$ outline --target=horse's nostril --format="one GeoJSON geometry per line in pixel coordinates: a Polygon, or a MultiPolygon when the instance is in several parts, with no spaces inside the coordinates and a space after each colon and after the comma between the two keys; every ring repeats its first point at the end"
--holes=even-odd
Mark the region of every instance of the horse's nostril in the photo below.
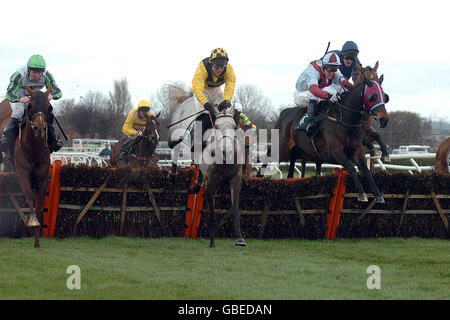
{"type": "Polygon", "coordinates": [[[380,123],[380,127],[383,128],[387,126],[388,120],[389,119],[384,118],[380,118],[379,123],[380,123]]]}

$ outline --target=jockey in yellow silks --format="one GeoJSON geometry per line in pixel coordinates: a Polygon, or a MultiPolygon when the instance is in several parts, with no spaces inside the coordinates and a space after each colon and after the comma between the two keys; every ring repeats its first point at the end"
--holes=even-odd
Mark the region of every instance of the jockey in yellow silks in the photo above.
{"type": "MultiPolygon", "coordinates": [[[[213,106],[207,97],[209,92],[220,90],[220,95],[221,93],[220,86],[225,85],[223,95],[223,101],[218,104],[219,111],[231,106],[231,100],[233,96],[235,88],[236,80],[235,74],[232,66],[228,63],[229,59],[226,51],[220,47],[212,50],[210,57],[203,59],[198,65],[192,81],[192,92],[199,103],[214,117],[213,106]]],[[[202,122],[202,137],[206,130],[212,127],[211,121],[208,114],[202,113],[195,119],[202,122]]],[[[241,128],[244,126],[252,126],[256,131],[256,128],[243,113],[240,113],[239,118],[239,124],[241,128]]],[[[190,142],[193,148],[193,141],[190,142]]],[[[193,137],[193,131],[190,136],[193,137]]]]}
{"type": "Polygon", "coordinates": [[[146,120],[147,116],[153,115],[150,104],[147,100],[141,100],[136,108],[132,109],[129,113],[126,119],[122,128],[122,131],[128,138],[123,144],[121,148],[121,152],[118,158],[125,161],[130,154],[131,150],[130,145],[134,140],[142,135],[146,125],[146,120]]]}

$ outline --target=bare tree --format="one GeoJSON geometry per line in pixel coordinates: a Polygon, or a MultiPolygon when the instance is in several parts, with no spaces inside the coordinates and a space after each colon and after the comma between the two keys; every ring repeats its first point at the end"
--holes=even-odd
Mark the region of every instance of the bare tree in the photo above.
{"type": "Polygon", "coordinates": [[[126,116],[130,108],[131,104],[131,96],[129,92],[128,86],[128,82],[126,78],[123,78],[119,80],[114,80],[113,89],[113,93],[109,92],[109,97],[110,111],[118,115],[126,116]]]}
{"type": "Polygon", "coordinates": [[[431,133],[431,121],[421,117],[420,114],[404,111],[389,112],[389,122],[387,128],[383,129],[377,130],[380,135],[386,144],[393,148],[397,148],[399,145],[418,144],[423,144],[427,142],[425,138],[427,136],[431,133]]]}
{"type": "Polygon", "coordinates": [[[131,96],[129,92],[128,86],[128,82],[126,78],[123,78],[119,80],[114,80],[113,89],[113,93],[109,92],[108,112],[112,118],[109,123],[111,127],[110,128],[110,135],[118,139],[122,134],[122,127],[128,113],[132,105],[131,100],[131,96]]]}
{"type": "Polygon", "coordinates": [[[271,128],[273,124],[276,120],[277,116],[274,110],[272,103],[268,98],[264,96],[261,90],[254,85],[248,84],[243,84],[236,89],[233,99],[233,101],[242,106],[242,112],[259,128],[271,128]]]}

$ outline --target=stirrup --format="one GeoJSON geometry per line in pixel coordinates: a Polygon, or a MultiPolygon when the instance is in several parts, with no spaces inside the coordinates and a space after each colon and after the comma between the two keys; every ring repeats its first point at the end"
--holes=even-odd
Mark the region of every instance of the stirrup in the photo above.
{"type": "Polygon", "coordinates": [[[125,152],[121,152],[119,155],[119,159],[122,160],[126,160],[127,158],[127,153],[125,152]]]}
{"type": "Polygon", "coordinates": [[[315,124],[308,124],[307,128],[306,129],[306,134],[308,137],[312,137],[314,134],[317,128],[317,125],[315,124]]]}

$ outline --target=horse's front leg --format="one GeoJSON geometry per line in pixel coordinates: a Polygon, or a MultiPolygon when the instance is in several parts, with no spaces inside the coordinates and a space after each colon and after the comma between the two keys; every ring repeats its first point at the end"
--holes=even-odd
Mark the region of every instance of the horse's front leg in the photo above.
{"type": "Polygon", "coordinates": [[[321,171],[322,161],[316,161],[316,176],[321,176],[321,171]]]}
{"type": "Polygon", "coordinates": [[[376,200],[376,203],[385,203],[384,199],[380,193],[378,188],[369,169],[367,167],[365,163],[364,157],[360,157],[358,160],[358,166],[359,168],[363,173],[368,182],[372,192],[376,200]]]}
{"type": "Polygon", "coordinates": [[[211,248],[215,247],[215,243],[214,239],[216,228],[215,212],[214,207],[215,202],[214,199],[215,189],[211,184],[207,183],[205,187],[205,192],[204,194],[206,202],[208,206],[209,215],[208,222],[208,231],[210,239],[210,248],[211,248]]]}
{"type": "Polygon", "coordinates": [[[26,201],[30,210],[30,215],[27,226],[34,229],[35,239],[34,248],[40,248],[39,240],[40,224],[38,219],[37,219],[35,207],[35,201],[36,193],[32,191],[31,186],[30,180],[30,176],[29,172],[24,170],[16,169],[16,173],[19,185],[21,189],[25,196],[26,201]]]}
{"type": "Polygon", "coordinates": [[[240,193],[242,186],[242,176],[240,173],[233,177],[230,182],[231,200],[231,211],[234,222],[235,230],[235,246],[246,246],[246,243],[242,235],[240,224],[240,216],[239,205],[240,193]]]}
{"type": "MultiPolygon", "coordinates": [[[[291,156],[290,161],[289,169],[287,178],[292,178],[294,176],[294,172],[296,159],[294,156],[291,156]]],[[[303,175],[303,170],[305,163],[306,162],[302,162],[302,173],[303,175]]]]}
{"type": "Polygon", "coordinates": [[[380,147],[382,153],[381,156],[381,160],[385,162],[389,162],[391,161],[390,158],[389,151],[388,153],[387,147],[381,137],[378,133],[374,131],[374,137],[375,139],[378,143],[380,147]]]}

